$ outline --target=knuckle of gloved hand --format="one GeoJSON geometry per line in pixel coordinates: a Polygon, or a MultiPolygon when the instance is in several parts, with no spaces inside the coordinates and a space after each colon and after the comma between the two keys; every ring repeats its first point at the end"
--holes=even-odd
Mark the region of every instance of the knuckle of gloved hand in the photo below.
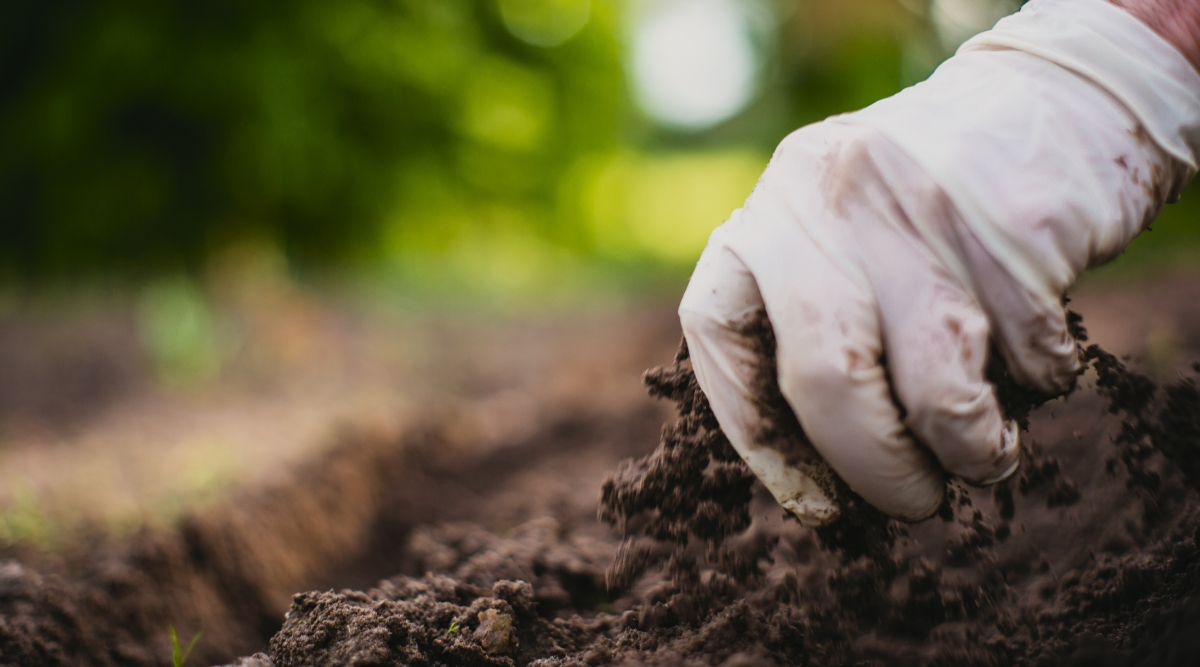
{"type": "Polygon", "coordinates": [[[1004,359],[1015,379],[1022,384],[1045,394],[1056,395],[1064,392],[1073,386],[1082,367],[1078,344],[1067,330],[1064,322],[1045,323],[1039,319],[1008,335],[1012,337],[1022,336],[1021,340],[1005,341],[1010,352],[1004,355],[1004,359]]]}
{"type": "Polygon", "coordinates": [[[776,158],[789,156],[810,149],[810,140],[809,136],[812,132],[815,126],[806,126],[795,130],[790,133],[781,140],[777,146],[774,155],[776,158]]]}
{"type": "Polygon", "coordinates": [[[740,211],[735,211],[733,215],[723,223],[715,228],[710,234],[707,244],[707,248],[724,250],[730,247],[736,225],[733,223],[738,216],[736,214],[740,211]]]}
{"type": "Polygon", "coordinates": [[[994,389],[989,383],[979,380],[968,382],[953,382],[959,378],[939,376],[934,371],[924,373],[925,384],[917,385],[911,382],[901,388],[902,400],[907,415],[906,422],[916,432],[929,435],[944,434],[952,437],[959,433],[959,439],[976,432],[990,422],[999,423],[994,389]]]}
{"type": "Polygon", "coordinates": [[[917,522],[928,518],[935,514],[942,503],[944,496],[944,482],[939,478],[932,483],[908,490],[902,494],[897,494],[884,500],[875,501],[867,500],[886,514],[894,518],[910,522],[917,522]]]}
{"type": "Polygon", "coordinates": [[[1065,393],[1071,389],[1076,383],[1081,365],[1078,360],[1078,355],[1073,354],[1070,358],[1045,361],[1025,374],[1025,378],[1018,377],[1021,383],[1036,391],[1048,396],[1057,396],[1065,393]]]}
{"type": "Polygon", "coordinates": [[[686,298],[677,311],[683,335],[691,347],[698,347],[701,341],[709,340],[722,326],[721,319],[717,314],[704,307],[703,303],[699,299],[689,302],[686,298]]]}
{"type": "Polygon", "coordinates": [[[1079,347],[1073,338],[1066,336],[1049,357],[1049,362],[1043,365],[1046,381],[1046,387],[1043,391],[1050,394],[1058,394],[1063,393],[1073,387],[1083,367],[1079,347]]]}
{"type": "Polygon", "coordinates": [[[994,388],[988,383],[979,382],[969,385],[937,384],[915,399],[911,395],[906,405],[905,426],[932,451],[945,471],[974,483],[995,478],[1010,467],[1016,456],[1015,441],[1005,436],[1007,425],[1000,412],[994,388]]]}
{"type": "Polygon", "coordinates": [[[959,462],[952,467],[946,467],[947,472],[957,476],[971,484],[979,486],[994,483],[1017,459],[1017,451],[1006,452],[998,448],[993,448],[992,453],[984,460],[976,460],[959,462]]]}
{"type": "Polygon", "coordinates": [[[1019,456],[1019,448],[1014,441],[1010,442],[1005,436],[1005,426],[1001,426],[996,433],[979,442],[971,443],[964,450],[964,455],[948,463],[943,461],[943,466],[949,473],[957,476],[974,485],[985,485],[994,483],[1004,477],[1006,472],[1011,471],[1019,456]]]}

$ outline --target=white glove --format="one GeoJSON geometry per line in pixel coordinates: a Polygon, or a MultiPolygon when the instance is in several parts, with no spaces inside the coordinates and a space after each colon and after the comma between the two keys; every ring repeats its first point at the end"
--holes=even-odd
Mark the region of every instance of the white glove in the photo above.
{"type": "Polygon", "coordinates": [[[1200,75],[1178,51],[1134,17],[1101,0],[1032,0],[1022,11],[968,42],[928,80],[866,109],[803,128],[784,139],[745,206],[712,234],[679,308],[696,376],[731,443],[781,504],[811,526],[835,519],[839,510],[819,467],[806,459],[799,443],[772,441],[755,405],[757,355],[744,325],[764,307],[776,333],[778,386],[818,452],[853,490],[890,516],[917,521],[934,513],[943,498],[943,471],[981,485],[1012,475],[1018,463],[1017,427],[1001,417],[995,391],[983,375],[993,339],[1016,380],[1046,393],[1059,393],[1071,385],[1081,367],[1060,300],[1083,270],[1116,257],[1196,173],[1200,139],[1200,75]]]}

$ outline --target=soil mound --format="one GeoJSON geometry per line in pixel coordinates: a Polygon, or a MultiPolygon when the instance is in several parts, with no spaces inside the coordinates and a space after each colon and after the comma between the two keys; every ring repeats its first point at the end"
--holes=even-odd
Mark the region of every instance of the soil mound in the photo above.
{"type": "MultiPolygon", "coordinates": [[[[692,375],[684,347],[672,366],[646,373],[650,393],[676,402],[680,419],[665,427],[655,453],[623,463],[603,486],[600,516],[624,535],[602,582],[600,571],[614,545],[573,541],[570,526],[538,521],[501,538],[468,523],[434,528],[415,535],[410,548],[432,575],[393,578],[369,591],[297,595],[288,619],[263,656],[279,665],[387,664],[554,665],[656,664],[943,665],[1193,664],[1200,599],[1193,596],[1200,582],[1200,386],[1195,378],[1184,378],[1161,389],[1094,345],[1083,354],[1095,371],[1097,396],[1078,395],[1055,405],[1062,418],[1026,434],[1020,478],[983,491],[952,482],[939,519],[911,526],[886,519],[842,488],[846,514],[834,527],[812,531],[789,519],[757,484],[725,439],[692,375]],[[1051,437],[1064,460],[1047,455],[1039,440],[1051,437]],[[1106,412],[1119,417],[1106,424],[1095,417],[1106,412]]],[[[1029,412],[1047,398],[1023,394],[994,369],[1007,412],[1029,427],[1029,412]]]]}
{"type": "MultiPolygon", "coordinates": [[[[840,487],[844,517],[828,529],[811,530],[791,519],[753,478],[722,434],[681,350],[672,365],[645,374],[651,394],[675,402],[679,418],[664,427],[655,452],[618,464],[600,491],[600,517],[613,531],[588,517],[595,495],[577,503],[570,487],[634,452],[660,418],[652,412],[550,423],[525,441],[481,453],[433,432],[409,433],[403,442],[347,436],[343,444],[275,487],[246,493],[187,519],[178,530],[149,533],[124,543],[98,542],[57,562],[22,556],[0,563],[0,665],[167,665],[166,625],[206,633],[193,662],[218,662],[266,648],[235,663],[244,667],[311,665],[722,665],[1195,665],[1200,622],[1200,380],[1191,374],[1161,387],[1095,346],[1084,350],[1094,388],[1030,411],[1047,399],[1019,391],[997,367],[991,370],[1007,412],[1025,425],[1020,476],[988,490],[951,482],[939,517],[912,526],[886,519],[840,487]],[[291,592],[328,581],[380,581],[364,591],[291,592]]],[[[760,322],[763,388],[773,392],[773,343],[766,320],[760,322]]],[[[762,404],[769,428],[800,428],[775,396],[762,404]]]]}
{"type": "MultiPolygon", "coordinates": [[[[11,548],[0,552],[0,666],[170,665],[169,625],[185,640],[197,632],[204,632],[188,664],[219,664],[264,648],[281,627],[295,591],[336,583],[376,582],[397,572],[447,571],[485,592],[505,577],[533,582],[534,602],[542,609],[590,609],[604,602],[604,571],[616,547],[593,522],[594,494],[585,491],[582,507],[564,506],[562,498],[543,492],[540,502],[554,507],[557,518],[536,519],[504,539],[462,519],[487,515],[493,528],[530,514],[528,487],[544,489],[547,476],[582,467],[576,476],[594,475],[641,446],[662,420],[659,410],[638,407],[614,421],[611,412],[557,414],[524,439],[500,442],[486,452],[461,441],[462,426],[437,416],[400,434],[344,429],[322,456],[292,470],[283,470],[271,485],[241,489],[222,501],[186,516],[177,527],[149,530],[124,541],[93,535],[66,553],[50,554],[11,548]],[[559,521],[576,526],[585,521],[593,530],[558,529],[559,521]]],[[[237,663],[258,666],[270,664],[264,653],[237,663]]]]}
{"type": "Polygon", "coordinates": [[[0,665],[95,665],[152,666],[165,664],[171,653],[167,631],[172,625],[185,640],[201,630],[205,635],[191,659],[209,664],[257,650],[279,627],[279,618],[297,587],[305,586],[363,541],[378,510],[383,488],[396,481],[402,469],[402,448],[371,434],[346,432],[324,458],[294,471],[283,484],[238,494],[213,507],[186,517],[175,530],[148,530],[124,542],[95,536],[67,554],[9,553],[0,564],[0,665]],[[311,548],[287,548],[307,543],[311,548]]]}

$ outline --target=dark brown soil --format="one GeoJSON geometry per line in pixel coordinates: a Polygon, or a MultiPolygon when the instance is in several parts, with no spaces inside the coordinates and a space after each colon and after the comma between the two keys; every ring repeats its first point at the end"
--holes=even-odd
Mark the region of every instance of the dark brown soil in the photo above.
{"type": "Polygon", "coordinates": [[[364,434],[347,433],[326,458],[297,470],[287,484],[236,495],[222,504],[184,519],[177,531],[148,531],[123,543],[96,536],[66,554],[12,553],[0,567],[0,665],[169,665],[168,626],[174,626],[185,640],[201,630],[207,638],[196,647],[193,661],[212,663],[257,650],[279,626],[279,611],[300,583],[329,568],[342,552],[363,541],[374,515],[381,487],[394,479],[400,464],[397,448],[364,434]],[[311,541],[313,548],[287,551],[280,546],[311,541]]]}
{"type": "Polygon", "coordinates": [[[58,559],[18,553],[0,565],[0,665],[169,665],[166,626],[206,633],[192,664],[238,661],[242,665],[683,665],[1192,665],[1200,654],[1200,386],[1192,373],[1160,387],[1094,346],[1084,354],[1093,369],[1081,390],[1029,412],[1046,398],[1021,394],[992,369],[1010,415],[1029,421],[1019,478],[987,490],[952,482],[940,517],[912,526],[884,519],[840,489],[847,511],[834,527],[814,532],[788,517],[752,478],[720,432],[681,352],[673,365],[646,374],[651,393],[676,403],[679,418],[662,429],[658,450],[635,460],[661,420],[659,412],[564,416],[527,439],[479,453],[440,427],[417,430],[398,442],[347,433],[341,445],[276,487],[246,493],[188,518],[180,530],[149,533],[124,544],[102,541],[58,559]],[[593,517],[600,473],[616,469],[600,491],[602,524],[593,517]]]}
{"type": "MultiPolygon", "coordinates": [[[[487,452],[462,441],[453,421],[438,417],[396,439],[371,432],[345,431],[320,458],[291,472],[270,487],[241,490],[220,503],[185,517],[176,530],[152,530],[122,542],[99,536],[58,555],[11,549],[0,553],[0,665],[170,665],[169,625],[185,640],[197,632],[204,632],[188,664],[221,664],[262,649],[280,628],[295,591],[330,585],[366,587],[397,571],[415,573],[446,567],[481,552],[484,566],[535,582],[536,602],[545,609],[562,598],[562,589],[545,589],[553,577],[538,579],[532,571],[497,568],[494,558],[516,542],[495,537],[493,532],[526,516],[554,514],[571,525],[593,524],[592,536],[585,529],[567,543],[585,545],[588,555],[581,566],[554,551],[549,558],[566,568],[571,604],[586,610],[602,599],[603,572],[614,551],[594,521],[594,490],[583,492],[587,500],[577,506],[543,490],[536,504],[529,504],[527,472],[536,482],[577,468],[585,477],[642,448],[663,420],[660,411],[637,408],[615,422],[607,412],[560,415],[523,441],[501,442],[487,452]],[[492,531],[454,521],[485,518],[492,531]]],[[[543,536],[555,518],[529,524],[534,536],[543,536]]]]}
{"type": "MultiPolygon", "coordinates": [[[[522,529],[507,538],[464,538],[464,528],[431,539],[440,559],[426,561],[438,575],[392,578],[371,591],[297,596],[289,619],[266,653],[279,665],[388,664],[770,664],[991,665],[1094,664],[1099,657],[1111,664],[1192,664],[1192,630],[1200,608],[1191,595],[1200,581],[1200,505],[1195,494],[1200,474],[1200,395],[1195,378],[1179,380],[1159,392],[1148,378],[1129,371],[1115,358],[1094,346],[1085,351],[1105,403],[1080,395],[1054,406],[1090,431],[1071,430],[1075,443],[1056,447],[1072,465],[1045,454],[1038,434],[1027,435],[1020,478],[983,492],[952,482],[940,520],[909,526],[883,518],[842,488],[846,515],[830,528],[811,531],[786,518],[755,483],[723,436],[688,368],[685,347],[672,366],[647,373],[649,391],[677,403],[680,419],[663,429],[660,447],[651,455],[623,463],[603,487],[600,516],[624,535],[605,581],[605,598],[587,606],[577,582],[598,580],[601,564],[586,551],[559,544],[571,531],[522,529]],[[513,637],[504,650],[487,650],[481,612],[494,608],[511,620],[513,637]],[[1121,418],[1111,447],[1095,417],[1107,411],[1121,418]]],[[[1023,420],[1045,398],[1009,392],[1003,395],[1009,413],[1023,420]]]]}

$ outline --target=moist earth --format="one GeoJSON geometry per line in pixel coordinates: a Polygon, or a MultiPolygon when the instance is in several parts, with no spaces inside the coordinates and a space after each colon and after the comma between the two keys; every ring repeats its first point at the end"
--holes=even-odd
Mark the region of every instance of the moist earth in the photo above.
{"type": "MultiPolygon", "coordinates": [[[[128,544],[93,547],[84,576],[69,563],[0,564],[0,664],[161,664],[164,653],[149,637],[166,590],[194,604],[193,626],[218,638],[208,656],[249,654],[257,637],[270,637],[264,651],[236,661],[243,666],[342,665],[915,665],[1191,665],[1200,651],[1200,368],[1161,387],[1097,347],[1080,346],[1092,388],[1056,400],[1021,392],[996,364],[989,369],[1007,415],[1023,423],[1022,466],[1016,478],[983,490],[951,480],[938,517],[912,525],[886,519],[840,485],[843,517],[827,529],[806,529],[783,511],[748,471],[723,435],[691,372],[685,345],[671,365],[646,372],[649,393],[674,403],[677,413],[652,454],[624,461],[603,483],[598,523],[565,507],[510,528],[480,521],[487,499],[456,492],[524,461],[527,466],[581,440],[580,427],[549,429],[534,446],[500,453],[464,472],[394,455],[395,447],[357,444],[312,467],[296,491],[240,500],[222,513],[190,518],[179,535],[142,536],[128,544]],[[316,591],[295,595],[281,627],[271,624],[270,601],[288,581],[263,582],[254,547],[261,525],[246,521],[240,530],[225,527],[234,517],[285,504],[312,505],[313,498],[340,499],[341,509],[292,531],[304,543],[323,544],[304,571],[328,569],[338,553],[403,523],[399,544],[376,544],[372,572],[391,565],[397,573],[364,590],[316,591]]],[[[752,322],[759,335],[764,418],[770,428],[799,430],[774,385],[774,343],[768,321],[752,322]]],[[[424,435],[431,460],[448,447],[435,435],[424,435]]],[[[1087,340],[1078,318],[1071,319],[1077,338],[1087,340]]],[[[632,453],[640,445],[607,441],[632,453]]]]}
{"type": "MultiPolygon", "coordinates": [[[[1200,390],[1194,377],[1159,387],[1095,345],[1081,350],[1102,400],[1073,397],[1075,416],[1108,412],[1120,419],[1109,444],[1101,431],[1071,431],[1077,450],[1088,452],[1070,471],[1027,432],[1020,476],[984,491],[951,480],[939,518],[912,526],[885,518],[842,485],[843,518],[826,529],[805,529],[772,504],[724,437],[689,367],[685,344],[672,365],[645,374],[650,394],[674,401],[680,417],[665,427],[655,453],[624,462],[603,485],[599,516],[622,536],[608,570],[595,550],[572,542],[568,527],[526,525],[503,539],[463,526],[413,539],[434,575],[392,578],[367,592],[302,593],[262,659],[279,665],[397,664],[540,665],[669,664],[926,665],[1191,664],[1196,655],[1195,623],[1200,619],[1198,530],[1200,526],[1200,390]],[[1113,513],[1088,515],[1077,508],[1092,495],[1113,513]],[[1025,541],[1048,531],[1060,532],[1058,540],[1025,541]],[[494,638],[496,617],[504,619],[503,640],[494,638]]],[[[1029,429],[1029,412],[1049,399],[1019,391],[995,366],[992,370],[1005,411],[1029,429]]],[[[760,320],[762,367],[773,368],[774,338],[760,320]]],[[[770,407],[781,399],[767,399],[763,413],[772,428],[800,428],[770,407]]],[[[778,392],[773,373],[762,373],[761,392],[778,392]]],[[[1072,325],[1081,342],[1087,335],[1074,315],[1072,325]]]]}

